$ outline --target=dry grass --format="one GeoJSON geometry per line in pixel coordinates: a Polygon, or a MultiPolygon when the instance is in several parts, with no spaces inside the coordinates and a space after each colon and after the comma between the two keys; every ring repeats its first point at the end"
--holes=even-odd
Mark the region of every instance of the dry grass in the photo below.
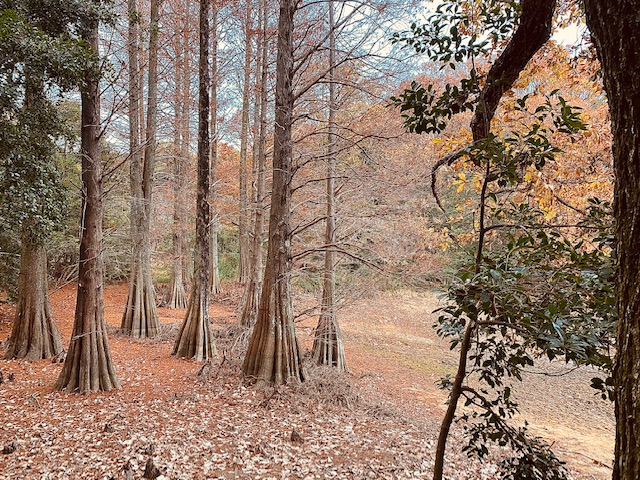
{"type": "MultiPolygon", "coordinates": [[[[171,343],[174,342],[178,334],[180,326],[176,321],[171,323],[165,323],[161,325],[158,335],[148,338],[132,338],[132,341],[139,343],[146,344],[171,343]]],[[[130,338],[130,336],[123,333],[122,329],[113,325],[107,325],[107,331],[109,336],[122,337],[130,338]]]]}
{"type": "Polygon", "coordinates": [[[350,380],[348,373],[337,372],[334,368],[326,366],[320,366],[308,361],[305,365],[305,382],[294,387],[294,394],[303,396],[310,400],[314,403],[320,405],[335,405],[348,408],[353,408],[359,404],[361,400],[360,394],[353,386],[350,380]]]}
{"type": "Polygon", "coordinates": [[[217,350],[221,356],[225,357],[229,360],[237,360],[243,358],[248,346],[251,331],[252,330],[237,323],[233,323],[215,331],[214,336],[217,350]]]}

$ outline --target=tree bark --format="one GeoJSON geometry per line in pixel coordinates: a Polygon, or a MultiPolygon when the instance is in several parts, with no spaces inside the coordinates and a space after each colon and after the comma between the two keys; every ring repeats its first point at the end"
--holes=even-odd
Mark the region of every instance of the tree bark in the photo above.
{"type": "Polygon", "coordinates": [[[262,27],[259,46],[260,50],[260,55],[257,69],[260,73],[260,79],[257,86],[256,95],[259,100],[259,119],[256,123],[256,128],[259,133],[257,141],[254,141],[255,190],[254,207],[254,229],[252,241],[249,278],[243,293],[241,315],[241,326],[251,327],[255,324],[258,311],[259,294],[261,286],[262,260],[262,247],[264,236],[264,217],[266,185],[266,131],[268,57],[268,44],[267,31],[268,19],[265,0],[260,2],[260,19],[262,27]]]}
{"type": "Polygon", "coordinates": [[[175,68],[174,113],[173,177],[173,211],[172,234],[172,256],[171,287],[168,307],[175,309],[187,308],[187,299],[184,284],[182,264],[183,250],[183,243],[182,238],[184,226],[183,203],[183,190],[184,186],[183,173],[183,166],[184,160],[182,142],[183,137],[182,128],[182,113],[183,109],[181,105],[183,74],[183,64],[186,51],[185,47],[179,36],[174,37],[176,54],[175,68]]]}
{"type": "Polygon", "coordinates": [[[217,1],[213,0],[212,5],[212,52],[211,81],[211,163],[211,202],[213,206],[213,219],[211,227],[211,269],[210,288],[211,294],[217,294],[221,292],[221,287],[219,271],[218,242],[218,230],[219,226],[217,208],[217,191],[218,143],[217,124],[218,108],[217,93],[219,80],[218,75],[218,8],[217,1]]]}
{"type": "MultiPolygon", "coordinates": [[[[184,22],[183,33],[184,56],[183,59],[183,78],[182,87],[183,91],[182,112],[182,116],[183,124],[182,128],[183,162],[183,173],[192,167],[191,162],[190,150],[191,140],[191,126],[190,122],[192,97],[191,92],[191,55],[192,27],[191,12],[190,7],[191,3],[187,1],[186,5],[187,9],[184,22]]],[[[182,267],[185,287],[188,291],[193,280],[194,272],[194,264],[190,239],[186,232],[187,209],[183,198],[182,208],[183,228],[181,236],[182,244],[182,267]]]]}
{"type": "Polygon", "coordinates": [[[28,361],[36,361],[58,355],[64,350],[59,332],[53,320],[50,306],[48,290],[47,260],[46,251],[43,245],[32,241],[28,233],[28,228],[23,230],[20,260],[20,271],[18,283],[18,297],[14,322],[4,359],[24,359],[28,361]]]}
{"type": "Polygon", "coordinates": [[[588,25],[602,66],[604,85],[607,95],[612,126],[614,170],[615,174],[614,211],[616,221],[617,257],[617,327],[616,358],[614,366],[616,435],[613,480],[637,480],[640,476],[640,357],[640,251],[638,247],[640,227],[640,114],[640,85],[637,80],[640,73],[640,58],[637,53],[640,40],[640,0],[611,0],[607,1],[585,0],[584,3],[588,25]]]}
{"type": "MultiPolygon", "coordinates": [[[[111,359],[104,315],[103,292],[102,222],[103,216],[103,204],[101,152],[100,145],[100,95],[98,74],[90,70],[85,75],[85,85],[81,92],[81,142],[83,197],[77,297],[73,331],[65,362],[55,387],[68,392],[78,391],[83,394],[98,391],[107,391],[120,386],[111,359]]],[[[98,20],[92,20],[84,39],[98,56],[98,20]]]]}
{"type": "Polygon", "coordinates": [[[269,230],[269,244],[258,314],[243,365],[243,375],[256,379],[258,389],[270,383],[303,382],[304,376],[299,345],[296,338],[291,299],[291,229],[290,225],[293,166],[292,161],[292,123],[294,96],[292,83],[293,71],[293,23],[297,0],[281,0],[278,27],[278,48],[276,74],[276,94],[274,138],[273,183],[269,230]]]}
{"type": "Polygon", "coordinates": [[[521,12],[518,26],[512,37],[502,53],[494,63],[487,75],[484,87],[481,92],[471,125],[474,140],[484,139],[488,136],[491,122],[501,99],[504,93],[510,89],[533,56],[549,39],[552,33],[553,19],[557,0],[521,0],[521,12]]]}
{"type": "Polygon", "coordinates": [[[325,242],[328,247],[324,253],[323,290],[320,318],[315,331],[312,352],[312,357],[317,364],[335,367],[339,371],[346,371],[346,362],[343,341],[336,314],[335,301],[335,274],[336,254],[334,248],[336,241],[335,196],[336,154],[335,115],[336,111],[335,56],[335,27],[333,1],[329,0],[328,4],[329,12],[329,72],[328,76],[329,94],[329,113],[328,117],[327,154],[326,207],[325,242]]]}
{"type": "Polygon", "coordinates": [[[175,152],[173,173],[174,177],[173,234],[172,249],[173,253],[170,308],[187,308],[188,304],[185,285],[185,281],[188,276],[187,259],[187,242],[185,236],[186,223],[185,188],[185,176],[189,162],[189,105],[191,100],[190,95],[189,59],[188,55],[190,10],[187,4],[182,26],[183,30],[182,38],[176,38],[180,54],[175,70],[176,79],[175,84],[175,133],[174,146],[175,152]]]}
{"type": "Polygon", "coordinates": [[[240,149],[239,190],[239,262],[238,281],[243,284],[247,284],[250,274],[250,253],[248,196],[248,191],[247,187],[248,181],[248,144],[249,122],[249,105],[251,73],[251,2],[247,0],[245,14],[245,46],[243,92],[241,116],[240,149]]]}
{"type": "Polygon", "coordinates": [[[158,28],[161,0],[151,0],[151,11],[149,50],[148,101],[146,135],[143,163],[138,153],[138,123],[136,119],[140,103],[137,95],[140,73],[137,68],[137,18],[139,13],[135,11],[135,0],[129,0],[130,17],[129,36],[130,77],[129,98],[131,173],[131,221],[132,253],[128,297],[121,324],[121,330],[126,334],[136,338],[154,337],[159,332],[160,324],[156,307],[156,302],[151,270],[151,260],[150,231],[153,179],[157,142],[156,133],[157,129],[158,45],[158,28]]]}
{"type": "Polygon", "coordinates": [[[200,0],[199,17],[199,111],[197,179],[196,255],[195,259],[196,269],[187,314],[175,343],[172,355],[187,358],[192,358],[199,361],[209,358],[216,354],[211,333],[208,309],[209,302],[210,234],[210,209],[209,205],[210,185],[210,171],[209,110],[210,105],[209,94],[210,83],[209,66],[209,0],[200,0]]]}

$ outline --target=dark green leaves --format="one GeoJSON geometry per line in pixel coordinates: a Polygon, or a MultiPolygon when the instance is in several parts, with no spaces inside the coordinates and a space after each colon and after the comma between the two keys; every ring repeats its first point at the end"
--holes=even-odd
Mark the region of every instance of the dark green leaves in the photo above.
{"type": "Polygon", "coordinates": [[[0,214],[3,222],[27,233],[34,242],[42,242],[58,227],[65,213],[66,189],[61,181],[57,161],[61,143],[74,134],[57,106],[61,95],[68,91],[80,88],[87,73],[98,73],[98,59],[78,36],[87,22],[96,21],[103,13],[104,2],[92,2],[48,0],[43,2],[0,0],[0,214]]]}
{"type": "Polygon", "coordinates": [[[63,90],[74,89],[81,81],[84,73],[93,60],[89,50],[80,40],[60,35],[53,36],[41,30],[36,26],[27,22],[24,16],[15,10],[3,10],[0,14],[0,88],[4,89],[11,86],[24,85],[24,79],[29,75],[36,75],[63,90]]]}
{"type": "Polygon", "coordinates": [[[471,71],[471,78],[461,80],[460,85],[447,85],[439,93],[431,83],[425,87],[416,82],[412,82],[410,87],[398,96],[391,97],[391,103],[403,112],[404,124],[408,131],[412,133],[441,133],[447,126],[448,122],[454,115],[474,108],[473,97],[478,94],[478,79],[475,75],[475,71],[471,71]]]}
{"type": "Polygon", "coordinates": [[[410,32],[398,33],[394,34],[392,39],[393,43],[402,43],[413,48],[418,54],[424,54],[429,58],[445,67],[455,68],[456,64],[487,53],[486,48],[488,44],[488,40],[479,40],[475,34],[468,35],[462,34],[463,30],[469,30],[471,20],[468,14],[462,11],[460,5],[453,3],[446,3],[438,6],[436,13],[429,17],[428,22],[423,25],[412,24],[410,32]]]}

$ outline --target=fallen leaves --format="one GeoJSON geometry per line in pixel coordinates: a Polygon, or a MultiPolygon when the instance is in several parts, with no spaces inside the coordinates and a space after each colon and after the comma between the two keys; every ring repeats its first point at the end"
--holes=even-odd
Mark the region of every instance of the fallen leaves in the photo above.
{"type": "MultiPolygon", "coordinates": [[[[13,445],[14,451],[0,457],[0,479],[137,479],[154,474],[158,480],[217,479],[418,479],[430,477],[440,417],[439,411],[430,413],[433,403],[442,404],[441,398],[431,399],[431,407],[417,394],[423,391],[407,381],[407,367],[402,364],[410,351],[416,360],[419,339],[425,349],[435,349],[425,335],[433,335],[428,322],[421,317],[410,324],[402,306],[396,308],[398,318],[388,317],[377,303],[375,309],[363,304],[352,312],[358,318],[366,318],[371,326],[362,342],[377,349],[351,356],[353,373],[338,377],[310,367],[310,380],[303,385],[258,391],[247,385],[240,375],[240,355],[233,348],[235,336],[219,337],[219,351],[225,353],[208,365],[172,358],[170,338],[145,343],[120,336],[111,337],[111,351],[123,388],[119,391],[81,396],[51,391],[62,365],[44,361],[32,363],[0,361],[6,380],[11,374],[15,380],[0,385],[0,445],[13,445]],[[382,343],[393,337],[388,347],[382,343]]],[[[448,480],[489,480],[495,477],[495,464],[470,460],[460,450],[460,432],[456,430],[450,440],[447,458],[448,480]]],[[[69,336],[73,298],[64,298],[64,302],[54,302],[61,330],[69,336]]],[[[215,305],[215,318],[231,318],[231,308],[215,305]]],[[[170,312],[161,320],[175,324],[180,312],[160,310],[161,315],[170,312]]],[[[360,340],[347,322],[345,331],[351,344],[360,340]]],[[[412,382],[421,374],[424,361],[408,373],[412,382]]],[[[113,307],[112,325],[119,324],[119,311],[113,307]]],[[[5,325],[0,331],[5,336],[8,330],[5,325]]],[[[229,323],[215,325],[222,329],[229,323]]]]}

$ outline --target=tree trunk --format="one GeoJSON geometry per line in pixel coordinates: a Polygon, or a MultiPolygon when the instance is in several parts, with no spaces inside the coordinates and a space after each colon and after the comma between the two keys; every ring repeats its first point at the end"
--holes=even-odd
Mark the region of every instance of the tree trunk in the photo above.
{"type": "Polygon", "coordinates": [[[292,148],[291,133],[294,98],[292,83],[293,71],[293,20],[297,2],[293,0],[281,0],[278,27],[278,48],[276,78],[276,100],[273,171],[273,183],[269,230],[269,245],[257,320],[252,334],[243,366],[243,375],[257,379],[258,389],[270,383],[278,385],[287,382],[302,382],[304,377],[299,346],[296,338],[291,299],[291,237],[290,218],[291,214],[292,148]]]}
{"type": "Polygon", "coordinates": [[[491,122],[494,116],[500,101],[505,92],[511,88],[533,56],[549,39],[552,33],[553,21],[557,0],[521,0],[520,4],[521,10],[518,26],[512,37],[502,53],[492,65],[488,73],[471,122],[471,128],[474,140],[484,139],[488,136],[491,122]]]}
{"type": "Polygon", "coordinates": [[[187,299],[184,284],[182,264],[183,250],[183,243],[182,238],[184,227],[183,203],[184,176],[183,167],[184,160],[182,145],[183,134],[181,130],[183,126],[181,101],[183,74],[182,62],[184,61],[185,49],[180,39],[176,38],[176,52],[178,52],[175,67],[174,118],[173,173],[173,212],[172,235],[172,262],[170,299],[168,304],[169,308],[180,309],[187,307],[187,299]]]}
{"type": "MultiPolygon", "coordinates": [[[[533,56],[551,37],[553,18],[556,6],[556,0],[522,0],[518,26],[503,51],[493,64],[489,72],[477,102],[477,106],[470,125],[474,142],[488,137],[491,129],[491,123],[501,99],[505,92],[510,89],[533,56]]],[[[461,344],[457,374],[452,384],[447,411],[442,422],[437,443],[433,480],[443,480],[444,458],[449,431],[454,420],[458,402],[462,392],[463,383],[466,376],[466,365],[471,343],[471,336],[477,327],[475,319],[470,319],[461,344]]],[[[479,271],[484,253],[486,190],[488,185],[490,164],[487,164],[483,187],[480,195],[479,234],[476,256],[476,270],[479,271]]]]}
{"type": "Polygon", "coordinates": [[[183,32],[182,38],[176,38],[176,43],[180,45],[175,49],[180,52],[178,61],[175,69],[176,80],[175,89],[175,133],[174,146],[175,152],[173,173],[174,177],[173,235],[172,248],[173,253],[170,308],[187,308],[187,298],[185,284],[186,269],[187,249],[185,234],[186,224],[185,187],[185,175],[188,167],[189,133],[189,127],[190,79],[188,70],[189,20],[189,8],[187,4],[184,21],[182,26],[183,32]]]}
{"type": "MultiPolygon", "coordinates": [[[[98,76],[92,71],[88,71],[85,76],[85,85],[81,92],[81,145],[83,196],[77,298],[73,329],[67,356],[63,368],[55,385],[57,389],[73,392],[77,391],[82,394],[97,391],[107,391],[120,386],[111,359],[104,316],[103,293],[102,223],[103,215],[103,207],[102,174],[100,140],[100,95],[98,76]]],[[[93,19],[88,27],[85,40],[98,56],[98,21],[93,19]]]]}
{"type": "Polygon", "coordinates": [[[469,319],[461,344],[457,372],[453,382],[445,415],[441,424],[439,435],[437,441],[433,479],[440,480],[443,478],[444,466],[444,460],[446,448],[446,444],[452,423],[454,421],[459,399],[462,393],[462,389],[467,373],[466,368],[469,351],[471,347],[471,342],[472,336],[476,329],[476,324],[469,319]]]}
{"type": "Polygon", "coordinates": [[[239,260],[238,281],[244,285],[248,282],[250,274],[250,253],[248,197],[247,185],[248,183],[248,161],[249,104],[250,88],[251,56],[251,2],[247,0],[245,15],[245,47],[243,91],[241,118],[240,147],[239,195],[239,260]]]}
{"type": "Polygon", "coordinates": [[[217,294],[221,292],[221,288],[219,271],[218,242],[218,231],[219,225],[218,220],[216,191],[218,159],[217,150],[218,141],[217,126],[217,119],[218,105],[217,98],[218,76],[218,8],[216,0],[212,1],[212,21],[213,25],[212,32],[212,56],[211,79],[211,178],[211,200],[213,207],[213,218],[211,232],[211,269],[210,288],[211,294],[217,294]]]}
{"type": "Polygon", "coordinates": [[[153,337],[159,332],[160,324],[156,307],[156,302],[151,270],[151,261],[150,230],[153,180],[157,142],[156,136],[157,126],[158,44],[158,25],[161,0],[151,0],[151,11],[149,51],[148,98],[146,137],[143,164],[138,153],[138,135],[136,115],[139,102],[136,92],[140,74],[137,68],[137,12],[131,10],[135,5],[135,0],[129,0],[130,18],[129,36],[130,74],[129,98],[130,106],[129,116],[130,120],[131,182],[131,221],[132,255],[128,297],[120,328],[124,333],[135,338],[153,337]]]}
{"type": "Polygon", "coordinates": [[[46,251],[43,245],[34,242],[30,239],[27,228],[23,230],[20,260],[20,271],[18,285],[18,297],[14,322],[4,359],[24,359],[28,361],[36,361],[58,355],[64,350],[59,332],[53,320],[50,306],[48,290],[47,260],[46,251]]]}
{"type": "MultiPolygon", "coordinates": [[[[192,168],[191,161],[190,151],[191,139],[191,127],[190,123],[191,115],[191,104],[192,100],[191,91],[191,51],[190,47],[192,40],[192,22],[191,17],[190,2],[186,2],[187,10],[185,17],[183,31],[183,44],[184,48],[183,67],[183,78],[182,87],[183,91],[182,110],[182,118],[183,122],[182,131],[182,142],[183,152],[182,156],[183,162],[183,173],[192,168]]],[[[193,280],[194,257],[191,253],[191,245],[190,238],[186,233],[187,210],[184,196],[182,199],[182,229],[181,233],[182,247],[182,263],[183,277],[185,284],[187,291],[193,280]]]]}
{"type": "Polygon", "coordinates": [[[592,35],[601,64],[612,124],[615,182],[614,211],[616,220],[617,258],[617,312],[618,318],[616,350],[616,359],[614,367],[616,434],[613,480],[637,480],[640,476],[640,357],[640,253],[638,246],[640,227],[640,114],[640,85],[637,80],[640,73],[640,59],[638,55],[638,45],[640,41],[640,0],[621,0],[607,1],[585,0],[587,23],[592,35]]]}
{"type": "Polygon", "coordinates": [[[321,312],[318,324],[315,331],[312,352],[312,357],[317,364],[332,366],[341,371],[346,370],[346,362],[342,335],[337,321],[335,305],[335,271],[336,257],[334,246],[336,242],[335,205],[336,142],[335,129],[336,98],[335,69],[335,27],[333,1],[329,0],[329,73],[328,77],[329,87],[329,100],[327,161],[325,246],[327,245],[324,255],[323,287],[321,312]]]}
{"type": "Polygon", "coordinates": [[[198,361],[212,357],[216,353],[212,338],[208,311],[210,254],[210,210],[209,205],[210,183],[209,100],[210,77],[209,72],[209,0],[200,0],[199,19],[199,118],[198,141],[197,187],[196,247],[194,284],[192,289],[186,316],[174,346],[173,355],[186,358],[192,358],[198,361]]]}
{"type": "Polygon", "coordinates": [[[259,111],[259,118],[255,128],[259,133],[257,141],[254,141],[254,164],[256,187],[255,185],[254,212],[254,229],[252,242],[250,262],[250,271],[249,278],[243,293],[241,315],[241,326],[252,327],[255,323],[258,311],[259,292],[261,287],[262,255],[262,245],[264,237],[264,206],[266,187],[266,132],[267,94],[268,56],[268,47],[267,30],[268,20],[266,8],[266,1],[262,0],[260,4],[260,18],[262,27],[259,59],[257,72],[260,72],[260,79],[257,86],[256,95],[260,104],[256,106],[259,111]]]}

